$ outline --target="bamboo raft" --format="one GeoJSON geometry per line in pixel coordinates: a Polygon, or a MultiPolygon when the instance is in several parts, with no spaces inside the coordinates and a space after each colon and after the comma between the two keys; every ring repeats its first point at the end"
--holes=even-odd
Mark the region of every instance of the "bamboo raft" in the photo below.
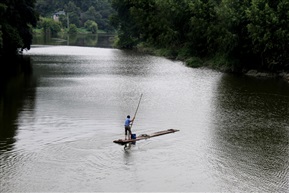
{"type": "Polygon", "coordinates": [[[167,130],[166,130],[155,132],[149,135],[145,134],[140,135],[138,136],[134,139],[122,139],[114,140],[113,142],[118,144],[120,145],[124,145],[128,143],[133,143],[140,140],[147,139],[154,137],[155,137],[167,134],[173,133],[178,131],[180,130],[173,129],[169,129],[167,130]]]}

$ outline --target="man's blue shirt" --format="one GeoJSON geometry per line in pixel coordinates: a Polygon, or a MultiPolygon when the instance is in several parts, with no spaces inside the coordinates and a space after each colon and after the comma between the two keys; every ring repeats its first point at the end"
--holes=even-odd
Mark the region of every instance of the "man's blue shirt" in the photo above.
{"type": "Polygon", "coordinates": [[[130,120],[128,117],[125,121],[125,126],[129,126],[131,121],[130,120]]]}

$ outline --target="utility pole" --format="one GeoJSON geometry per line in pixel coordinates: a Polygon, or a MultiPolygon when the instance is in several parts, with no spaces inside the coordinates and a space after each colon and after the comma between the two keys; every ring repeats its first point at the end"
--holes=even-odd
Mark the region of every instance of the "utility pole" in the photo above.
{"type": "Polygon", "coordinates": [[[69,39],[70,41],[69,36],[69,14],[67,11],[67,34],[68,32],[67,39],[67,45],[69,45],[70,44],[69,39]]]}
{"type": "Polygon", "coordinates": [[[69,13],[67,11],[67,28],[69,31],[69,13]]]}

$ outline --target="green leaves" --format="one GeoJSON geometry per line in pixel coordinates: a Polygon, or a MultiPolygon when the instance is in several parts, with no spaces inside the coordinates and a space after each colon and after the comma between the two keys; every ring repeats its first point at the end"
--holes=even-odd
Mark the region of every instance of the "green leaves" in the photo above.
{"type": "MultiPolygon", "coordinates": [[[[169,50],[185,50],[186,56],[190,53],[191,57],[210,58],[221,56],[223,62],[226,55],[228,61],[236,61],[231,65],[240,64],[244,68],[256,68],[266,70],[276,70],[285,68],[289,61],[288,51],[289,33],[289,0],[245,0],[241,1],[231,0],[136,0],[113,0],[113,6],[118,13],[114,17],[114,23],[117,23],[119,27],[119,38],[120,48],[122,43],[127,47],[132,48],[141,42],[159,49],[165,48],[169,50]]],[[[179,53],[183,59],[183,51],[179,53]]]]}
{"type": "Polygon", "coordinates": [[[258,55],[259,55],[262,61],[262,65],[267,67],[271,69],[279,69],[284,67],[282,66],[289,62],[288,48],[289,36],[288,37],[289,29],[289,23],[288,25],[289,17],[289,1],[281,0],[277,2],[272,2],[268,0],[252,0],[252,6],[248,8],[247,12],[247,16],[250,22],[247,26],[250,38],[252,39],[253,52],[258,55]]]}
{"type": "Polygon", "coordinates": [[[0,55],[17,54],[18,50],[29,49],[32,41],[32,32],[31,28],[35,26],[38,18],[38,16],[34,9],[35,0],[19,1],[13,1],[3,0],[0,5],[0,19],[1,33],[0,31],[1,36],[0,41],[1,39],[0,55]]]}
{"type": "Polygon", "coordinates": [[[98,26],[97,23],[91,20],[89,20],[85,22],[84,27],[86,28],[94,34],[96,34],[98,30],[98,26]]]}
{"type": "Polygon", "coordinates": [[[47,34],[55,35],[59,32],[61,31],[61,23],[53,20],[52,18],[45,18],[41,17],[39,22],[38,25],[38,26],[42,28],[44,33],[47,34]]]}

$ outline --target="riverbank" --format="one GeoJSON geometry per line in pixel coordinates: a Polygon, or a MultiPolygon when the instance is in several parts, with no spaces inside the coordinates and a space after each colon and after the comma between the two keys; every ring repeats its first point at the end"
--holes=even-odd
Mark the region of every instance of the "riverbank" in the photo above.
{"type": "Polygon", "coordinates": [[[205,67],[223,72],[227,72],[238,73],[242,71],[241,69],[236,66],[238,65],[232,65],[234,61],[230,61],[225,57],[227,56],[221,55],[216,56],[213,58],[203,58],[192,56],[188,49],[184,48],[175,49],[159,48],[155,48],[148,45],[144,43],[139,43],[134,49],[139,52],[153,55],[165,57],[169,59],[182,61],[185,65],[189,67],[196,68],[205,67]]]}
{"type": "Polygon", "coordinates": [[[245,73],[245,75],[255,77],[259,77],[263,78],[261,77],[268,78],[281,78],[288,82],[289,84],[289,72],[273,72],[275,73],[269,72],[260,72],[256,70],[249,70],[249,71],[245,73]]]}
{"type": "Polygon", "coordinates": [[[259,71],[255,69],[245,69],[240,67],[233,61],[228,60],[225,56],[220,55],[213,58],[204,58],[202,59],[198,57],[191,57],[187,50],[183,49],[176,50],[164,49],[160,49],[154,48],[142,43],[137,46],[134,49],[139,52],[168,58],[169,59],[182,61],[187,66],[193,68],[197,68],[204,67],[226,73],[240,74],[253,77],[264,78],[279,78],[283,79],[289,83],[289,72],[282,71],[278,72],[263,71],[259,71]]]}

